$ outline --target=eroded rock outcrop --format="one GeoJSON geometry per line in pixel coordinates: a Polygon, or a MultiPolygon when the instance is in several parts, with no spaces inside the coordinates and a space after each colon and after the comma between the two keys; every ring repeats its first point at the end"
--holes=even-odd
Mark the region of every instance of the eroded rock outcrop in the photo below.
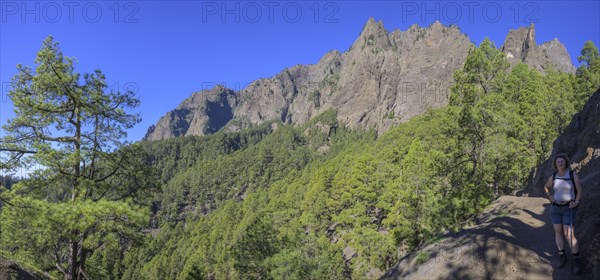
{"type": "Polygon", "coordinates": [[[238,97],[232,90],[217,86],[212,89],[195,93],[190,97],[185,100],[175,109],[169,112],[159,120],[157,124],[150,127],[147,132],[145,138],[147,140],[160,140],[183,136],[194,135],[203,135],[213,133],[217,131],[227,124],[233,117],[233,108],[237,107],[238,97]]]}
{"type": "Polygon", "coordinates": [[[551,177],[554,170],[552,166],[552,158],[559,153],[566,153],[572,161],[571,168],[576,171],[580,178],[583,191],[583,197],[578,211],[576,232],[582,246],[582,251],[587,259],[588,267],[594,267],[593,279],[600,279],[600,215],[600,204],[596,203],[600,200],[600,88],[591,97],[580,112],[573,116],[572,121],[560,136],[554,142],[551,156],[531,173],[527,185],[520,194],[527,196],[546,197],[543,189],[545,182],[551,177]]]}
{"type": "MultiPolygon", "coordinates": [[[[472,44],[467,36],[456,27],[448,27],[436,22],[426,28],[414,25],[405,31],[396,30],[388,32],[381,21],[377,23],[372,17],[365,25],[361,33],[349,50],[343,53],[333,50],[324,55],[315,65],[298,65],[285,69],[273,77],[256,80],[243,89],[236,92],[220,87],[195,93],[172,111],[163,116],[155,126],[149,127],[145,140],[157,140],[189,135],[202,135],[214,132],[221,128],[234,131],[266,121],[277,120],[290,124],[302,124],[330,108],[337,109],[339,122],[355,129],[373,128],[380,133],[387,131],[390,127],[422,113],[429,107],[447,106],[449,89],[453,82],[453,73],[462,67],[472,44]]],[[[502,49],[512,63],[524,62],[542,71],[549,67],[568,72],[574,71],[570,58],[564,47],[557,39],[538,46],[535,41],[535,29],[531,27],[510,31],[502,49]]]]}
{"type": "Polygon", "coordinates": [[[523,62],[536,69],[543,72],[547,71],[550,67],[558,71],[570,73],[575,73],[575,69],[572,63],[569,55],[563,44],[556,38],[551,41],[546,42],[541,45],[536,45],[535,30],[534,24],[528,27],[522,27],[516,30],[510,30],[502,47],[502,51],[507,54],[507,58],[513,65],[518,62],[523,62]]]}

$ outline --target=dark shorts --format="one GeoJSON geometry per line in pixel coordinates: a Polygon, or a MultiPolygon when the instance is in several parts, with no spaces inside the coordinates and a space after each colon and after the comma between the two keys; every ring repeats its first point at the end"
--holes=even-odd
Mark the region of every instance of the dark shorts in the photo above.
{"type": "Polygon", "coordinates": [[[576,216],[577,210],[578,207],[573,208],[569,208],[568,205],[563,206],[551,205],[550,213],[551,215],[551,219],[553,224],[574,225],[576,216]]]}

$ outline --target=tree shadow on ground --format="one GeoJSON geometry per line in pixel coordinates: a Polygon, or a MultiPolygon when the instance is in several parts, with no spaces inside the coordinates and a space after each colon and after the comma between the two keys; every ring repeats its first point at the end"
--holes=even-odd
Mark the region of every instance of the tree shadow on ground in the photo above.
{"type": "Polygon", "coordinates": [[[479,215],[475,221],[479,225],[459,232],[443,236],[442,242],[425,246],[401,259],[399,264],[390,270],[382,279],[407,279],[428,277],[422,272],[431,272],[429,279],[437,277],[441,279],[519,279],[543,278],[547,275],[547,279],[591,279],[589,275],[574,276],[571,272],[571,262],[563,268],[556,268],[554,261],[554,255],[556,248],[553,229],[549,216],[550,204],[546,203],[542,206],[536,206],[538,210],[534,212],[526,206],[517,207],[513,201],[504,200],[490,210],[479,215]],[[418,265],[415,259],[419,252],[430,251],[428,261],[418,265]],[[542,213],[538,215],[540,207],[544,207],[542,213]]]}

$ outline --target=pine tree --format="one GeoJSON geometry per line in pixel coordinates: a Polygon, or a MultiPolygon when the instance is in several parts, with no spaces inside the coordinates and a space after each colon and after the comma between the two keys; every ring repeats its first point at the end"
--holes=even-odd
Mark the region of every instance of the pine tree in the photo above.
{"type": "MultiPolygon", "coordinates": [[[[455,84],[451,87],[450,104],[450,114],[454,114],[458,121],[459,131],[451,132],[457,139],[457,160],[466,162],[469,169],[468,180],[460,185],[466,185],[470,183],[480,187],[485,181],[485,162],[487,146],[494,141],[493,134],[498,122],[497,112],[503,108],[503,98],[500,93],[506,74],[509,65],[504,54],[496,48],[489,39],[485,38],[479,47],[472,47],[468,55],[463,69],[455,72],[454,77],[455,84]]],[[[460,170],[458,177],[465,177],[460,170]]]]}
{"type": "Polygon", "coordinates": [[[577,70],[576,73],[578,84],[578,101],[577,108],[580,109],[587,100],[600,86],[600,54],[597,48],[592,41],[587,41],[584,46],[581,52],[581,56],[578,57],[578,61],[582,63],[577,70]]]}
{"type": "Polygon", "coordinates": [[[109,91],[104,74],[99,70],[82,76],[75,71],[75,59],[63,56],[58,43],[50,36],[45,41],[35,60],[36,70],[18,65],[18,74],[12,79],[12,89],[9,94],[14,106],[15,117],[7,121],[4,127],[7,136],[1,137],[2,168],[7,169],[40,167],[27,178],[2,195],[7,204],[1,214],[0,222],[3,228],[1,242],[17,256],[34,260],[44,269],[60,271],[66,279],[78,279],[89,278],[87,262],[95,252],[105,249],[105,240],[118,240],[120,244],[126,244],[148,221],[148,211],[137,205],[139,190],[154,188],[153,172],[142,162],[145,157],[137,145],[126,145],[126,130],[140,121],[139,115],[127,112],[140,104],[132,92],[119,92],[109,91]]]}

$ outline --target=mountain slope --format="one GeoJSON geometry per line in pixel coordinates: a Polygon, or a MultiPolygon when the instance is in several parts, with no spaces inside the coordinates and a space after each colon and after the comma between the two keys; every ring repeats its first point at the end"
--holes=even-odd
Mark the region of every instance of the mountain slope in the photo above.
{"type": "MultiPolygon", "coordinates": [[[[437,22],[426,28],[414,25],[405,31],[395,30],[389,33],[380,22],[370,18],[348,52],[340,53],[335,50],[328,52],[314,65],[298,65],[285,69],[273,77],[256,80],[238,93],[219,86],[212,89],[195,93],[176,108],[161,118],[155,126],[150,127],[144,139],[157,140],[189,135],[204,135],[223,129],[235,131],[267,121],[277,120],[289,124],[302,124],[332,107],[338,110],[338,121],[352,129],[374,128],[380,135],[392,126],[422,113],[429,107],[447,106],[449,89],[453,82],[453,73],[462,67],[472,44],[467,36],[456,27],[446,27],[437,22]]],[[[571,60],[563,45],[557,40],[536,46],[534,26],[510,31],[502,48],[513,65],[521,61],[543,72],[550,67],[569,73],[574,72],[571,60]]]]}
{"type": "Polygon", "coordinates": [[[579,174],[583,190],[583,196],[578,216],[580,226],[575,229],[582,245],[582,252],[595,266],[594,275],[600,278],[600,215],[600,205],[596,202],[600,200],[600,89],[593,94],[580,112],[574,116],[571,122],[554,143],[551,157],[535,169],[531,174],[527,185],[521,193],[522,195],[544,197],[543,187],[545,182],[551,175],[553,171],[551,160],[555,154],[566,153],[571,159],[571,167],[579,174]]]}
{"type": "Polygon", "coordinates": [[[509,196],[501,197],[475,219],[476,225],[457,234],[444,236],[441,242],[430,244],[405,257],[382,278],[385,279],[468,279],[483,278],[550,279],[600,279],[600,215],[600,205],[594,203],[600,199],[600,89],[588,101],[582,110],[574,116],[572,121],[554,143],[551,157],[533,171],[525,188],[517,194],[534,197],[517,197],[509,196]],[[555,252],[554,234],[549,218],[549,203],[543,192],[544,183],[551,175],[553,171],[551,163],[554,154],[566,152],[572,159],[572,166],[578,173],[581,179],[584,195],[577,217],[576,235],[581,245],[581,251],[589,273],[577,277],[571,276],[570,265],[560,270],[551,265],[552,256],[555,252]]]}

